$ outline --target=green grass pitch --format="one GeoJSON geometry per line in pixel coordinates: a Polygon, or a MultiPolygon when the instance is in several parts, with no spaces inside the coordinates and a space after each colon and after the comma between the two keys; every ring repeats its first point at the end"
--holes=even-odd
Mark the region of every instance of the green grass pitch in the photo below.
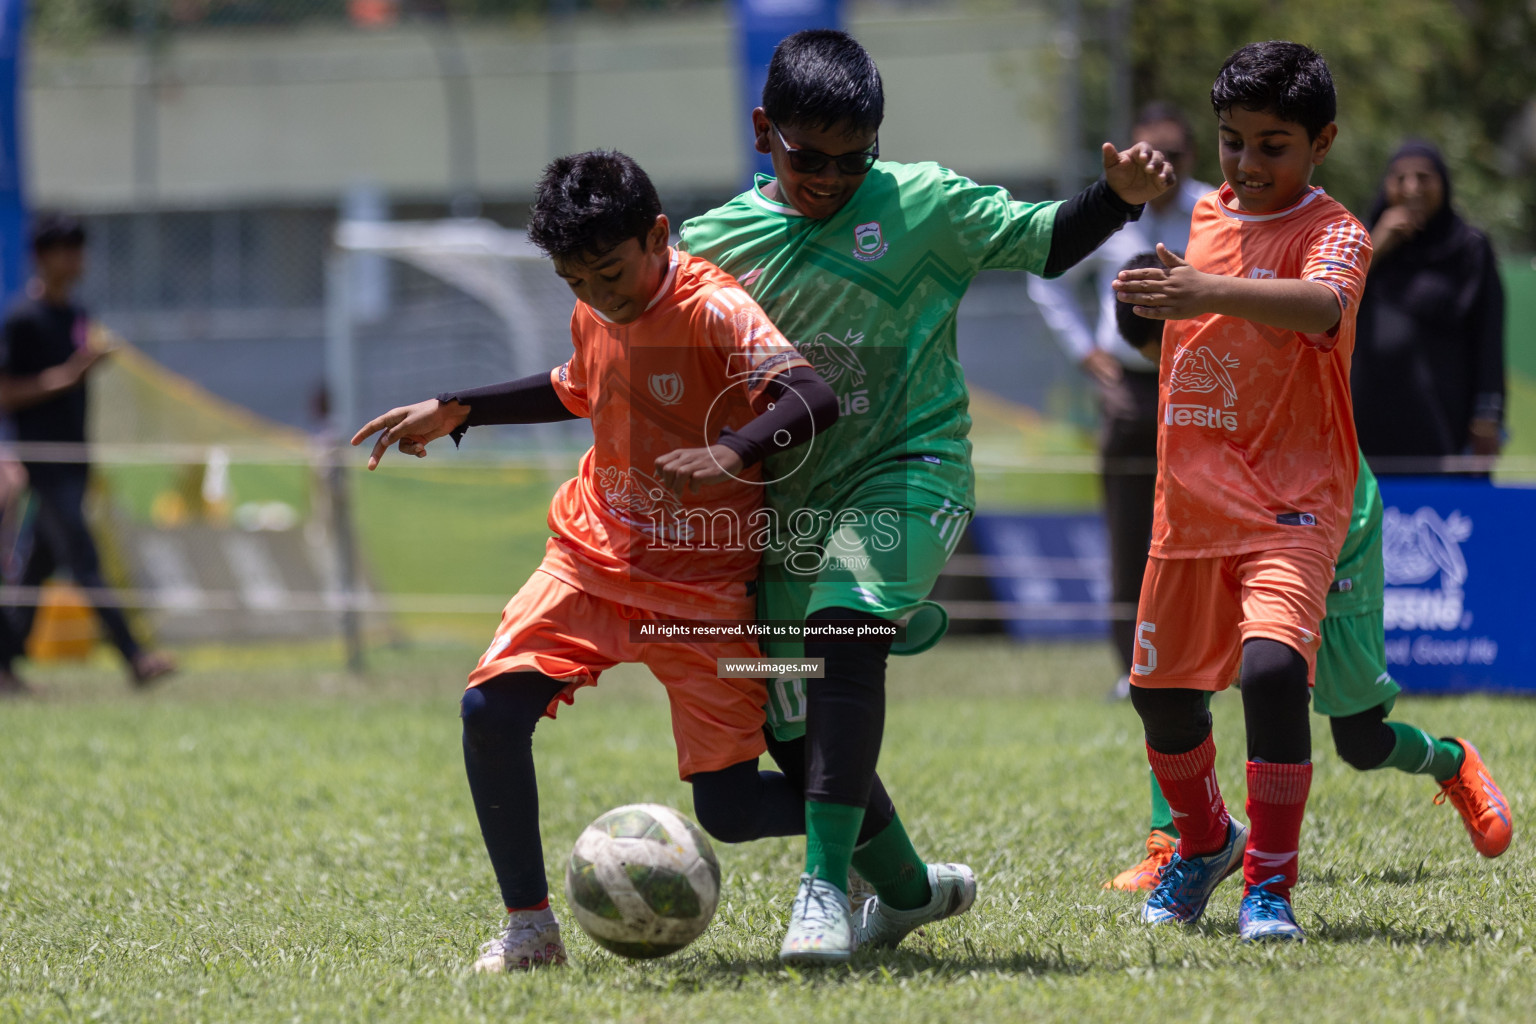
{"type": "MultiPolygon", "coordinates": [[[[1486,698],[1400,701],[1398,718],[1476,740],[1500,779],[1518,817],[1513,848],[1495,863],[1476,857],[1452,809],[1432,806],[1433,784],[1391,772],[1354,774],[1330,752],[1325,723],[1314,718],[1317,765],[1296,904],[1311,941],[1302,946],[1242,948],[1234,937],[1237,885],[1226,883],[1199,928],[1150,932],[1137,922],[1138,898],[1100,890],[1101,882],[1137,854],[1146,805],[1145,763],[1132,709],[1099,700],[1113,672],[1104,649],[950,641],[918,659],[895,659],[882,769],[922,852],[974,865],[982,894],[969,916],[930,928],[893,954],[860,954],[849,968],[792,973],[775,958],[799,866],[797,840],[717,847],[725,877],[721,909],[703,939],[669,960],[630,964],[598,950],[564,914],[574,967],[527,976],[474,977],[466,968],[500,913],[462,775],[455,710],[461,678],[476,651],[433,649],[377,655],[370,677],[354,681],[331,668],[334,652],[200,655],[162,692],[135,697],[104,666],[33,671],[45,698],[0,705],[0,1020],[213,1021],[819,1021],[1132,1020],[1416,1021],[1528,1019],[1536,1002],[1536,857],[1524,823],[1535,781],[1536,703],[1486,698]]],[[[677,782],[664,702],[642,673],[619,672],[536,735],[547,852],[559,909],[562,860],[583,825],[623,802],[658,801],[692,813],[688,789],[677,782]]],[[[1234,808],[1242,807],[1240,713],[1235,696],[1217,698],[1219,770],[1234,808]]]]}

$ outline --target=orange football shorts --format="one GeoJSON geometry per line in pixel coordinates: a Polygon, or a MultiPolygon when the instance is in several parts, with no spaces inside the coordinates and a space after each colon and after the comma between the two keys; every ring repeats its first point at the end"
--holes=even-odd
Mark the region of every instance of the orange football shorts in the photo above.
{"type": "Polygon", "coordinates": [[[561,701],[571,705],[577,688],[596,685],[602,672],[621,663],[643,663],[668,691],[680,776],[685,780],[696,772],[717,770],[760,756],[766,749],[763,733],[767,692],[762,679],[721,679],[716,672],[718,658],[759,658],[758,645],[748,641],[715,643],[635,642],[630,635],[631,622],[668,622],[669,616],[593,596],[543,571],[536,571],[505,607],[495,638],[469,678],[470,688],[507,673],[536,672],[568,683],[550,703],[545,713],[553,719],[561,701]]]}
{"type": "Polygon", "coordinates": [[[1307,660],[1309,685],[1314,679],[1320,625],[1326,613],[1326,596],[1334,574],[1334,558],[1308,549],[1275,549],[1214,558],[1149,558],[1140,598],[1137,627],[1137,649],[1131,677],[1133,685],[1148,687],[1176,687],[1222,691],[1238,678],[1243,641],[1258,638],[1274,639],[1297,650],[1307,660]]]}

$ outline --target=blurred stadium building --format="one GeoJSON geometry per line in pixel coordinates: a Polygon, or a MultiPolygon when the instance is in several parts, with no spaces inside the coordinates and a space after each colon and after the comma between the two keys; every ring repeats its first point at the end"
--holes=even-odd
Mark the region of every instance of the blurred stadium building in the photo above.
{"type": "MultiPolygon", "coordinates": [[[[541,167],[557,154],[602,145],[634,155],[656,180],[674,220],[724,200],[746,180],[747,156],[730,14],[726,4],[604,4],[563,14],[524,2],[481,0],[450,20],[434,5],[245,0],[161,5],[153,23],[120,15],[134,5],[102,4],[98,35],[85,41],[40,37],[32,50],[25,104],[33,205],[85,211],[93,232],[93,270],[82,296],[87,304],[146,353],[236,402],[294,427],[313,427],[312,397],[322,378],[324,257],[338,210],[347,206],[365,217],[411,220],[464,212],[518,225],[541,167]]],[[[850,24],[882,62],[890,100],[882,147],[894,159],[940,158],[963,172],[1037,197],[1076,178],[1062,169],[1063,47],[1057,17],[1044,2],[986,9],[953,2],[853,7],[850,24]]],[[[1027,311],[1021,284],[1007,280],[977,306],[981,330],[999,304],[1027,311]]],[[[496,375],[496,367],[467,361],[464,381],[496,375]]]]}

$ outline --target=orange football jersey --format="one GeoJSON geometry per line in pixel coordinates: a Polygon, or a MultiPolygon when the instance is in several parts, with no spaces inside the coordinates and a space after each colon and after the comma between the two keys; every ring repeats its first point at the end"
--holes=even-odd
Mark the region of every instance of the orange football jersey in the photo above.
{"type": "Polygon", "coordinates": [[[1151,554],[1162,557],[1217,557],[1295,545],[1336,556],[1347,531],[1358,465],[1349,382],[1356,316],[1371,254],[1369,235],[1359,222],[1320,188],[1312,188],[1289,208],[1265,216],[1242,212],[1229,185],[1197,202],[1186,260],[1202,272],[1242,278],[1292,278],[1318,282],[1334,289],[1340,303],[1341,321],[1326,335],[1310,335],[1211,313],[1167,323],[1162,344],[1156,506],[1151,554]]]}
{"type": "Polygon", "coordinates": [[[679,617],[754,618],[755,602],[750,591],[761,553],[752,546],[753,515],[763,504],[760,467],[693,493],[675,494],[654,477],[655,459],[676,449],[712,445],[723,427],[740,428],[755,416],[769,378],[792,367],[809,365],[730,275],[705,260],[672,250],[666,279],[644,313],[633,323],[617,325],[584,303],[578,303],[570,320],[575,354],[551,374],[558,395],[571,412],[592,419],[595,445],[582,458],[577,477],[561,486],[552,502],[547,523],[554,532],[541,568],[583,591],[624,604],[679,617]]]}

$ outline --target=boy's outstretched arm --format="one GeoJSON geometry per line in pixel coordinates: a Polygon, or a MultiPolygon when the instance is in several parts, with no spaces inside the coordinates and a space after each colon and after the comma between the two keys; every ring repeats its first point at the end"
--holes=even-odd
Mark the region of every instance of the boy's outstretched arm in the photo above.
{"type": "Polygon", "coordinates": [[[1153,319],[1185,319],[1205,314],[1225,315],[1305,334],[1323,335],[1337,327],[1342,315],[1339,293],[1332,286],[1313,280],[1277,278],[1261,279],[1238,278],[1201,272],[1159,243],[1156,250],[1166,269],[1156,268],[1122,271],[1112,285],[1119,301],[1132,304],[1137,315],[1153,319]]]}
{"type": "Polygon", "coordinates": [[[803,445],[834,424],[839,416],[836,393],[813,368],[797,365],[775,376],[764,388],[771,407],[735,431],[725,427],[714,445],[676,450],[659,457],[655,464],[656,477],[678,494],[728,479],[772,454],[803,445]]]}
{"type": "Polygon", "coordinates": [[[1102,149],[1104,176],[1058,207],[1053,222],[1049,249],[1043,273],[1047,278],[1059,275],[1086,257],[1127,221],[1139,218],[1142,205],[1176,184],[1177,175],[1162,154],[1142,141],[1122,152],[1106,141],[1102,149]]]}
{"type": "Polygon", "coordinates": [[[368,469],[375,469],[388,449],[398,441],[401,453],[425,457],[427,443],[445,436],[452,436],[456,443],[470,426],[498,424],[553,422],[578,418],[561,400],[553,385],[550,373],[544,372],[520,379],[474,389],[441,394],[437,398],[394,409],[371,420],[352,437],[351,444],[357,446],[374,433],[382,431],[370,454],[368,469]]]}

